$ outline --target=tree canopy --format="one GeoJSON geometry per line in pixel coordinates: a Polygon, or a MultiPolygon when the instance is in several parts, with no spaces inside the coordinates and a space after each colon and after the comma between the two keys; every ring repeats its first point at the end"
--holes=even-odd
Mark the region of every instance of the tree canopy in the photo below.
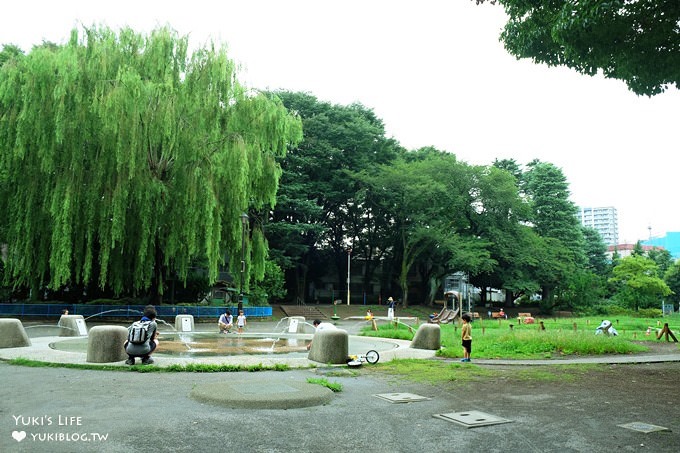
{"type": "MultiPolygon", "coordinates": [[[[72,31],[70,41],[62,46],[38,46],[26,55],[6,51],[0,74],[0,197],[2,205],[2,241],[9,245],[6,275],[16,285],[60,287],[66,285],[95,285],[112,288],[116,293],[147,291],[162,294],[164,279],[175,274],[183,280],[194,260],[204,260],[213,282],[225,257],[241,255],[241,213],[274,206],[280,171],[277,159],[301,138],[301,123],[273,96],[251,92],[237,81],[237,72],[224,47],[208,46],[189,53],[188,39],[167,28],[159,28],[146,37],[124,28],[117,33],[103,27],[72,31]]],[[[256,239],[249,251],[261,261],[266,241],[256,239]]],[[[254,224],[253,237],[261,237],[254,224]]]]}
{"type": "Polygon", "coordinates": [[[427,261],[430,267],[435,265],[451,273],[458,270],[477,272],[490,269],[494,263],[487,249],[488,244],[485,239],[472,235],[469,220],[465,213],[472,204],[469,196],[477,190],[471,189],[474,169],[457,161],[455,155],[426,148],[406,155],[392,164],[381,166],[376,173],[364,173],[360,177],[369,194],[367,198],[378,215],[386,219],[391,224],[393,232],[393,256],[398,264],[398,280],[402,291],[404,307],[408,304],[408,275],[417,261],[427,261]]]}
{"type": "Polygon", "coordinates": [[[669,288],[673,292],[668,296],[668,300],[680,306],[680,260],[673,263],[666,271],[664,276],[664,280],[669,288]]]}
{"type": "Polygon", "coordinates": [[[376,243],[389,234],[380,228],[380,219],[370,215],[370,209],[361,205],[357,198],[360,183],[350,174],[391,162],[401,149],[395,141],[386,137],[383,123],[371,110],[359,104],[344,106],[322,101],[307,93],[277,92],[286,107],[300,116],[304,127],[304,139],[281,159],[282,175],[277,206],[272,212],[266,228],[272,251],[272,256],[288,273],[292,296],[304,298],[308,272],[312,271],[311,278],[321,270],[338,275],[338,283],[344,279],[339,276],[346,266],[347,248],[351,243],[354,256],[364,259],[368,275],[375,266],[376,243]]]}
{"type": "Polygon", "coordinates": [[[610,280],[620,285],[616,295],[615,296],[623,305],[635,310],[639,308],[648,308],[660,305],[661,297],[671,295],[672,291],[664,281],[658,274],[658,267],[652,259],[642,256],[632,255],[621,259],[618,265],[613,268],[613,275],[610,280]]]}
{"type": "MultiPolygon", "coordinates": [[[[605,77],[617,79],[626,83],[630,90],[640,95],[655,95],[673,86],[680,89],[680,3],[676,0],[641,0],[635,1],[621,0],[605,1],[599,0],[557,1],[496,0],[504,7],[509,19],[500,37],[509,52],[518,58],[530,58],[535,62],[555,66],[566,66],[583,74],[592,75],[601,72],[605,77]]],[[[481,4],[485,0],[475,0],[481,4]]]]}

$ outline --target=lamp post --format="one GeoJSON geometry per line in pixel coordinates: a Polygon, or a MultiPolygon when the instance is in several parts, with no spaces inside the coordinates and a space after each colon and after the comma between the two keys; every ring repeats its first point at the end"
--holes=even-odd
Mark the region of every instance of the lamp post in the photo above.
{"type": "Polygon", "coordinates": [[[471,311],[471,306],[470,287],[469,272],[466,273],[466,278],[465,289],[467,298],[468,308],[468,313],[472,312],[471,311]]]}
{"type": "Polygon", "coordinates": [[[239,311],[243,309],[244,286],[245,260],[245,239],[246,233],[248,226],[248,222],[249,218],[247,214],[243,213],[240,217],[242,225],[242,237],[241,258],[240,281],[240,288],[238,302],[238,309],[239,311]]]}
{"type": "Polygon", "coordinates": [[[347,300],[347,304],[349,307],[350,303],[350,261],[352,248],[348,248],[347,251],[347,300]]]}

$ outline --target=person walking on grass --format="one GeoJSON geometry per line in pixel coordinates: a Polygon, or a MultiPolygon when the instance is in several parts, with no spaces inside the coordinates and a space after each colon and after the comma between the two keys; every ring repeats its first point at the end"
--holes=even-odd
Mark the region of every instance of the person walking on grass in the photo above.
{"type": "Polygon", "coordinates": [[[472,342],[471,331],[471,319],[470,314],[466,313],[462,315],[463,324],[461,331],[462,344],[464,352],[464,356],[461,362],[470,362],[471,346],[472,342]]]}

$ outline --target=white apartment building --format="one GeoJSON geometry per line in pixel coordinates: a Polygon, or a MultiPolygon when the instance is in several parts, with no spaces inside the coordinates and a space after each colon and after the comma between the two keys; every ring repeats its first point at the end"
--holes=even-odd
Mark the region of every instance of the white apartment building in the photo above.
{"type": "Polygon", "coordinates": [[[578,215],[581,225],[592,228],[598,231],[606,245],[618,245],[618,220],[616,207],[580,207],[578,215]]]}

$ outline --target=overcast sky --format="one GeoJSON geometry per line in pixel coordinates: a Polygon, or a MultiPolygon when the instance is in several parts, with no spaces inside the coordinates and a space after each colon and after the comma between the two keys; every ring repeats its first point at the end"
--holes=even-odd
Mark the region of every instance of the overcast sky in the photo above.
{"type": "Polygon", "coordinates": [[[632,242],[652,236],[680,230],[680,204],[675,200],[679,185],[680,93],[678,89],[650,98],[635,96],[622,82],[580,75],[565,68],[550,68],[508,56],[498,38],[506,17],[501,7],[489,5],[476,6],[473,0],[326,0],[171,1],[121,0],[114,2],[65,0],[55,1],[25,0],[4,5],[0,21],[0,44],[14,43],[27,50],[45,40],[63,44],[74,26],[104,24],[114,29],[127,25],[144,34],[159,26],[170,25],[197,46],[211,39],[227,45],[233,58],[242,66],[241,81],[252,88],[306,91],[322,100],[340,104],[359,102],[375,111],[385,124],[388,134],[410,149],[431,145],[456,154],[460,160],[473,164],[491,164],[495,158],[513,158],[523,165],[536,157],[562,168],[570,184],[573,202],[585,206],[614,206],[618,209],[620,242],[632,242]]]}

